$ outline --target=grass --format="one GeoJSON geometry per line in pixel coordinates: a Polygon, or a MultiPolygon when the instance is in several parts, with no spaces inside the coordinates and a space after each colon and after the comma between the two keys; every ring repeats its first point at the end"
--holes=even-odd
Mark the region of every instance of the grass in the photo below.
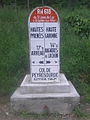
{"type": "Polygon", "coordinates": [[[44,118],[48,119],[49,117],[52,118],[50,117],[57,118],[58,119],[59,117],[59,119],[62,118],[62,117],[63,116],[58,113],[45,113],[41,114],[31,113],[23,112],[19,114],[21,117],[26,118],[41,119],[46,119],[44,118]]]}
{"type": "Polygon", "coordinates": [[[0,91],[2,94],[6,94],[12,91],[12,90],[14,86],[16,87],[19,80],[23,74],[27,71],[28,65],[28,43],[27,26],[27,11],[25,11],[19,12],[18,10],[18,14],[15,10],[8,8],[3,8],[5,9],[0,9],[0,91]],[[24,12],[24,14],[22,13],[24,12]]]}
{"type": "Polygon", "coordinates": [[[87,117],[86,113],[83,112],[80,106],[76,107],[78,108],[75,108],[74,112],[77,117],[79,118],[83,117],[87,117]]]}
{"type": "MultiPolygon", "coordinates": [[[[27,72],[29,72],[29,61],[28,40],[28,28],[27,24],[29,12],[27,10],[23,9],[18,9],[16,12],[14,9],[10,8],[0,8],[0,93],[1,95],[10,94],[13,92],[20,83],[22,79],[27,72]]],[[[61,26],[61,51],[60,49],[61,55],[61,65],[60,63],[61,68],[61,72],[65,73],[68,79],[71,80],[82,97],[83,99],[80,100],[83,102],[90,102],[90,94],[89,96],[90,90],[90,37],[87,39],[82,39],[78,36],[77,36],[73,30],[73,28],[67,28],[67,26],[65,24],[65,18],[71,15],[78,15],[89,19],[90,12],[88,9],[84,8],[79,8],[72,10],[74,11],[67,9],[60,9],[59,5],[53,7],[56,9],[60,16],[61,26]]]]}

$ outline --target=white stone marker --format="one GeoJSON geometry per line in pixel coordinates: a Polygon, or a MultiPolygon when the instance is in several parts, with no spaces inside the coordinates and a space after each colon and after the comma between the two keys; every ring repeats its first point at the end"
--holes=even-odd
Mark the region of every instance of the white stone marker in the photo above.
{"type": "Polygon", "coordinates": [[[30,55],[30,61],[31,78],[32,82],[58,82],[59,80],[59,72],[60,74],[59,65],[60,61],[59,60],[59,49],[60,39],[59,35],[60,33],[59,29],[60,27],[59,22],[59,18],[57,13],[56,12],[56,11],[49,7],[45,6],[46,7],[39,7],[33,10],[30,15],[28,21],[29,37],[30,55]]]}
{"type": "Polygon", "coordinates": [[[80,96],[79,95],[70,81],[68,81],[63,73],[60,73],[60,69],[59,65],[60,61],[59,59],[60,55],[59,51],[60,47],[60,32],[59,28],[60,28],[59,18],[57,14],[52,8],[45,6],[41,7],[39,7],[34,9],[31,13],[28,20],[29,37],[29,41],[30,65],[30,69],[31,73],[26,75],[24,79],[19,88],[17,88],[13,95],[11,97],[11,104],[14,111],[21,112],[41,113],[49,112],[50,113],[54,113],[67,114],[71,113],[74,108],[78,104],[80,100],[80,96]]]}

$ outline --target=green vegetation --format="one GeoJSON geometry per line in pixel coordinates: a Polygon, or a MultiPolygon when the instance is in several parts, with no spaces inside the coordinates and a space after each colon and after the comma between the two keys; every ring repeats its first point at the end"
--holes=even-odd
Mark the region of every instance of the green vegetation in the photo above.
{"type": "Polygon", "coordinates": [[[39,119],[40,118],[45,119],[46,118],[47,120],[48,117],[59,118],[59,119],[63,116],[58,113],[47,113],[39,114],[33,113],[21,112],[20,115],[21,116],[25,118],[32,118],[36,119],[34,118],[39,119]]]}
{"type": "Polygon", "coordinates": [[[19,79],[24,75],[27,70],[28,66],[28,42],[27,25],[27,19],[28,13],[24,10],[23,12],[23,9],[21,13],[19,10],[17,14],[16,11],[12,9],[4,8],[5,9],[0,9],[0,93],[6,94],[7,93],[11,92],[14,88],[14,86],[17,86],[19,82],[19,79]]]}
{"type": "MultiPolygon", "coordinates": [[[[69,81],[70,80],[71,80],[82,97],[81,101],[84,102],[90,102],[90,34],[90,13],[89,9],[81,7],[82,8],[76,8],[72,10],[68,8],[60,8],[59,3],[58,5],[54,5],[53,3],[52,7],[55,8],[60,16],[61,26],[61,72],[65,73],[69,81]]],[[[1,95],[10,94],[15,90],[17,86],[19,86],[21,81],[25,74],[29,72],[29,63],[28,36],[28,28],[27,24],[29,12],[25,9],[19,9],[19,8],[16,10],[12,8],[4,7],[6,8],[0,8],[0,93],[1,95]]]]}
{"type": "MultiPolygon", "coordinates": [[[[87,31],[84,35],[84,32],[82,32],[82,37],[80,32],[80,34],[78,33],[76,33],[75,29],[76,27],[76,31],[80,26],[81,28],[81,23],[80,25],[75,24],[78,22],[74,21],[76,22],[73,21],[74,27],[72,27],[72,24],[66,24],[69,23],[69,22],[67,18],[69,18],[73,16],[79,16],[80,19],[81,17],[84,22],[85,18],[88,22],[90,19],[89,15],[90,13],[88,9],[82,9],[78,8],[80,9],[75,9],[75,10],[70,12],[68,8],[68,10],[66,9],[62,10],[61,13],[62,18],[61,19],[62,24],[61,27],[61,68],[62,72],[64,72],[69,80],[71,80],[82,97],[83,96],[84,96],[83,99],[81,99],[83,102],[88,101],[86,102],[90,102],[90,70],[90,33],[86,38],[87,31]]],[[[90,24],[88,24],[87,29],[89,30],[89,34],[90,32],[90,24]]],[[[86,25],[85,23],[82,27],[83,29],[85,24],[86,25]]]]}
{"type": "Polygon", "coordinates": [[[83,117],[85,117],[83,118],[87,117],[86,113],[83,112],[80,106],[76,107],[78,108],[75,108],[74,112],[76,116],[80,118],[83,117]]]}
{"type": "Polygon", "coordinates": [[[23,8],[30,6],[31,9],[31,5],[33,7],[39,6],[43,3],[46,5],[50,5],[48,6],[55,5],[60,5],[61,7],[65,7],[66,8],[67,7],[72,8],[83,5],[84,6],[88,7],[89,9],[90,7],[90,1],[88,0],[0,0],[0,6],[3,7],[7,5],[14,5],[16,8],[16,6],[19,7],[17,6],[21,7],[25,7],[23,8]]]}
{"type": "Polygon", "coordinates": [[[90,23],[90,19],[82,18],[79,17],[81,16],[69,16],[69,18],[68,16],[66,20],[67,26],[67,27],[71,26],[71,28],[72,26],[76,34],[80,36],[82,38],[86,38],[84,37],[88,38],[90,34],[90,25],[89,27],[90,23]]]}

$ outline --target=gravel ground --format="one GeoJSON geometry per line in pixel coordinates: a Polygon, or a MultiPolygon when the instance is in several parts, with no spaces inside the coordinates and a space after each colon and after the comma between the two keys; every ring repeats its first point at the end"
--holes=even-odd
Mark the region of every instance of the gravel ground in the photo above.
{"type": "Polygon", "coordinates": [[[0,97],[0,120],[90,120],[90,104],[83,104],[81,108],[82,108],[83,113],[84,113],[88,116],[82,117],[80,117],[80,118],[75,115],[75,113],[73,113],[69,115],[64,115],[62,116],[57,114],[56,116],[56,114],[46,115],[40,115],[28,114],[24,113],[20,114],[14,113],[10,107],[9,97],[5,97],[7,96],[3,97],[0,97]]]}

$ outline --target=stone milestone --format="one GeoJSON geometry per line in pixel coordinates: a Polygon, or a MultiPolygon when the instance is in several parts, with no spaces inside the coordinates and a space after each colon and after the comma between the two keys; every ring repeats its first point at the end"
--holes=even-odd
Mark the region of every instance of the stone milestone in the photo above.
{"type": "Polygon", "coordinates": [[[59,80],[59,48],[60,40],[59,33],[60,35],[59,24],[59,18],[57,14],[53,9],[46,7],[40,7],[42,8],[37,8],[34,10],[32,12],[29,17],[28,22],[29,34],[30,52],[30,62],[31,78],[32,82],[58,82],[59,80]]]}
{"type": "Polygon", "coordinates": [[[46,6],[41,6],[43,7],[38,7],[33,10],[29,16],[28,22],[29,40],[29,44],[30,64],[30,74],[27,74],[21,84],[16,90],[11,97],[11,105],[13,110],[17,112],[22,112],[24,111],[32,113],[46,113],[44,112],[54,113],[67,114],[71,113],[74,108],[78,105],[80,101],[80,97],[76,90],[70,81],[68,81],[64,74],[60,72],[60,22],[59,17],[56,11],[50,7],[46,6]]]}

